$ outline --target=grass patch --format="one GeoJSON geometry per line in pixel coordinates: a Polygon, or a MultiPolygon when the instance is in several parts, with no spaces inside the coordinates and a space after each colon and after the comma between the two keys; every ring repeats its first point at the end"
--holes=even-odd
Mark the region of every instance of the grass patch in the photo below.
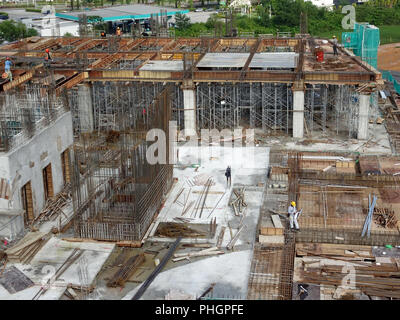
{"type": "Polygon", "coordinates": [[[30,8],[26,8],[25,11],[28,12],[36,12],[41,13],[41,9],[30,8]]]}

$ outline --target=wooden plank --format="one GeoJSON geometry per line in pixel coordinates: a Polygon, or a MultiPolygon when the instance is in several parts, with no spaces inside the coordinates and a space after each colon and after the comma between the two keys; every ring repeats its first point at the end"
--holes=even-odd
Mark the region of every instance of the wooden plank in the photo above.
{"type": "Polygon", "coordinates": [[[283,226],[281,221],[279,215],[271,215],[271,218],[273,223],[276,229],[277,228],[283,229],[283,226]]]}
{"type": "Polygon", "coordinates": [[[274,235],[276,236],[268,235],[259,235],[259,241],[260,243],[273,244],[284,244],[284,236],[282,235],[274,235]]]}

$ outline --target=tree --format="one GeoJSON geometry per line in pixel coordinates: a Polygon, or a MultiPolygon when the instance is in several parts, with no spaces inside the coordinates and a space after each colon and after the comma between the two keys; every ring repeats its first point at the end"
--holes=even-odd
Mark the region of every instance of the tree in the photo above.
{"type": "Polygon", "coordinates": [[[102,17],[98,16],[88,16],[87,18],[87,22],[91,25],[93,30],[105,30],[105,25],[104,20],[102,17]]]}
{"type": "Polygon", "coordinates": [[[13,20],[7,20],[0,23],[0,37],[1,41],[9,41],[9,42],[28,37],[37,36],[38,32],[34,29],[30,28],[27,28],[26,25],[21,22],[16,22],[13,20]]]}
{"type": "Polygon", "coordinates": [[[175,15],[175,19],[176,27],[178,30],[183,30],[190,27],[191,23],[190,22],[190,18],[185,15],[185,14],[178,13],[175,15]]]}

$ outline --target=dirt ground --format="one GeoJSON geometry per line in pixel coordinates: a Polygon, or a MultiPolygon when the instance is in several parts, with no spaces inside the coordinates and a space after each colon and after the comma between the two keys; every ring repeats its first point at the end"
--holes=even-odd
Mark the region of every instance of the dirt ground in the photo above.
{"type": "Polygon", "coordinates": [[[400,43],[392,43],[394,44],[389,44],[380,46],[378,50],[378,69],[397,71],[400,71],[400,43]]]}

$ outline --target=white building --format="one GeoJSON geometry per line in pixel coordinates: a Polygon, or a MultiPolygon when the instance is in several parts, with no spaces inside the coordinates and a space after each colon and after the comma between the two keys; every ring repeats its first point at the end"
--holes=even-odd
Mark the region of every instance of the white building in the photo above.
{"type": "Polygon", "coordinates": [[[36,18],[31,18],[21,19],[21,23],[22,22],[29,28],[33,28],[37,30],[40,36],[63,36],[68,33],[74,36],[79,36],[79,23],[71,21],[65,21],[50,15],[47,15],[42,17],[36,18]]]}
{"type": "Polygon", "coordinates": [[[330,8],[334,6],[334,0],[307,0],[310,1],[315,5],[319,7],[326,7],[330,8]]]}
{"type": "MultiPolygon", "coordinates": [[[[0,139],[0,236],[12,239],[20,233],[34,218],[38,216],[46,204],[46,200],[60,192],[63,188],[65,183],[70,181],[69,172],[70,165],[69,158],[69,151],[73,141],[71,112],[65,110],[63,106],[58,106],[49,101],[35,95],[27,95],[23,98],[5,94],[1,97],[0,108],[0,130],[1,134],[0,139]]],[[[43,93],[38,89],[39,94],[43,93]]]]}

